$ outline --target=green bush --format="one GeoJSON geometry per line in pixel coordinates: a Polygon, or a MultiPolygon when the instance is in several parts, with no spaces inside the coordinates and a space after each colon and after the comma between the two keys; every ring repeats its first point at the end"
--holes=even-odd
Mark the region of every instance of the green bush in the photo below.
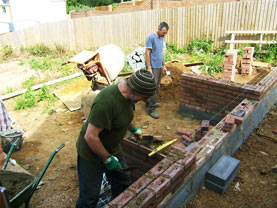
{"type": "Polygon", "coordinates": [[[8,45],[4,45],[1,51],[1,54],[0,52],[1,57],[6,58],[7,58],[12,55],[13,51],[12,47],[8,45]]]}
{"type": "Polygon", "coordinates": [[[272,63],[277,64],[277,44],[270,44],[265,46],[261,48],[260,47],[256,47],[256,49],[254,55],[255,58],[266,62],[268,63],[272,63]]]}
{"type": "Polygon", "coordinates": [[[41,57],[48,55],[52,53],[52,51],[49,47],[42,43],[40,43],[33,46],[30,46],[26,48],[27,52],[29,52],[31,55],[41,57]]]}
{"type": "Polygon", "coordinates": [[[49,70],[47,69],[51,70],[53,66],[53,61],[51,61],[49,57],[44,57],[46,58],[38,59],[40,58],[34,59],[34,58],[29,61],[29,64],[32,69],[36,69],[49,70]]]}
{"type": "Polygon", "coordinates": [[[188,44],[188,45],[187,49],[189,53],[202,52],[202,51],[208,53],[206,52],[210,52],[212,48],[213,41],[211,40],[194,40],[192,41],[188,44]]]}

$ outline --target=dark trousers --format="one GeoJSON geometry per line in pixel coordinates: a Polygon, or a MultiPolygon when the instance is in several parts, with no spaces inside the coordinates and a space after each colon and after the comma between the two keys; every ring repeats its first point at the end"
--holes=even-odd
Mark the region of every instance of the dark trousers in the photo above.
{"type": "MultiPolygon", "coordinates": [[[[82,158],[78,154],[77,165],[78,170],[79,192],[79,197],[77,201],[76,208],[92,208],[96,207],[99,197],[100,192],[103,173],[104,171],[111,186],[113,199],[117,196],[122,192],[128,187],[130,186],[131,182],[130,178],[130,174],[126,172],[114,171],[109,171],[103,163],[92,163],[82,158]]],[[[127,164],[123,152],[120,152],[116,157],[118,158],[122,168],[127,168],[127,164]]]]}
{"type": "Polygon", "coordinates": [[[159,91],[161,79],[161,76],[162,68],[152,68],[152,72],[154,76],[156,85],[156,88],[157,86],[155,94],[151,97],[147,99],[146,104],[146,106],[149,112],[154,111],[155,109],[154,104],[156,104],[157,100],[157,96],[159,91]]]}

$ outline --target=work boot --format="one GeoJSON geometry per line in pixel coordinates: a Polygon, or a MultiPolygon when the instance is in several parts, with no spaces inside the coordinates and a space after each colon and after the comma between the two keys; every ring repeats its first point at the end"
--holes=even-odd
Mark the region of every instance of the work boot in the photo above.
{"type": "Polygon", "coordinates": [[[155,108],[161,107],[161,103],[156,103],[152,106],[155,108]]]}
{"type": "Polygon", "coordinates": [[[152,118],[157,119],[159,118],[159,116],[157,112],[155,111],[149,111],[149,114],[152,118]]]}

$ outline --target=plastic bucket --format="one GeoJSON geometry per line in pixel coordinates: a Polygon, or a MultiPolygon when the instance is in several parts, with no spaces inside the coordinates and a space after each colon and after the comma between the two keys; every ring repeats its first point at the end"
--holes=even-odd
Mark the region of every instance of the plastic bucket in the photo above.
{"type": "Polygon", "coordinates": [[[2,148],[5,153],[8,153],[12,144],[19,138],[19,140],[17,144],[15,146],[14,151],[17,151],[21,149],[22,143],[22,136],[24,132],[21,130],[15,129],[11,129],[9,130],[8,130],[0,132],[2,148]]]}

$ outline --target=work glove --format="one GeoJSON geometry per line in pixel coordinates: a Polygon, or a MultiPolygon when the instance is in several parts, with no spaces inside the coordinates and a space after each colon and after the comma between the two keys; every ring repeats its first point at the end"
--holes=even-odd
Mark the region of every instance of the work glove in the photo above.
{"type": "Polygon", "coordinates": [[[110,155],[108,159],[104,161],[104,164],[108,170],[117,170],[121,169],[121,164],[119,162],[117,157],[110,155]]]}
{"type": "Polygon", "coordinates": [[[143,139],[142,138],[143,133],[141,129],[137,127],[134,127],[131,131],[131,133],[138,137],[139,139],[143,139]]]}

